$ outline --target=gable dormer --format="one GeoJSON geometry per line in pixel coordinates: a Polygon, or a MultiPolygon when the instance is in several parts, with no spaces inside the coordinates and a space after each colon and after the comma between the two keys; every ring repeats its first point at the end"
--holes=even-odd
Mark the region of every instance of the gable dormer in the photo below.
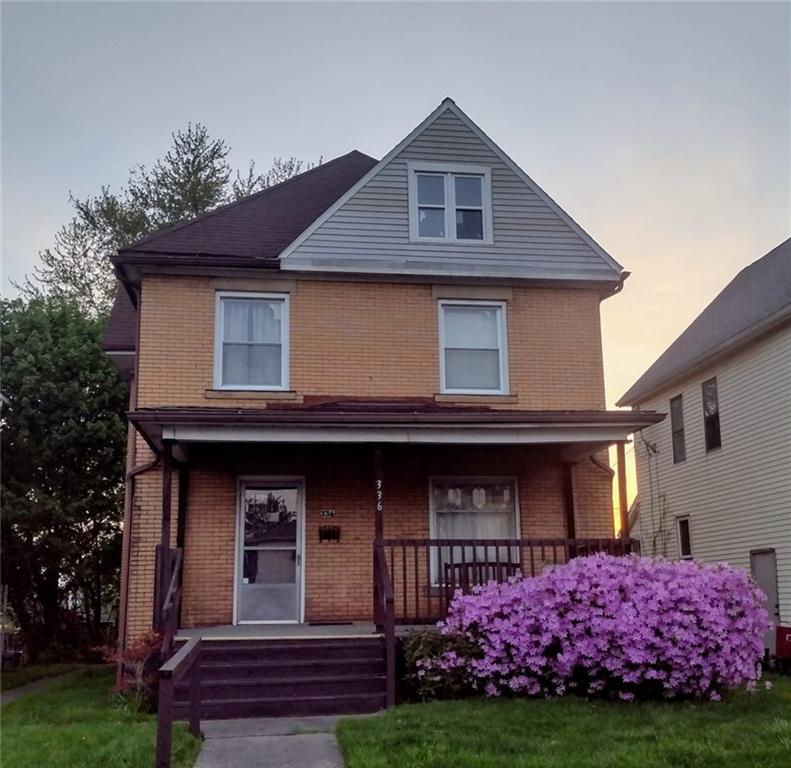
{"type": "Polygon", "coordinates": [[[434,275],[615,282],[620,280],[622,268],[450,100],[446,99],[432,114],[390,152],[280,254],[282,270],[415,275],[434,275]]]}

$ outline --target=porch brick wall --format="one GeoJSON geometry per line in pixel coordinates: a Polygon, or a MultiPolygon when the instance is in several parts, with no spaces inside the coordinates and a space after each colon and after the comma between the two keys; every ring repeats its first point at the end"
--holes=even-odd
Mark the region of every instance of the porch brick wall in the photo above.
{"type": "MultiPolygon", "coordinates": [[[[372,453],[369,446],[277,446],[267,449],[224,447],[220,449],[199,449],[191,455],[184,560],[182,627],[232,623],[237,480],[240,475],[304,476],[306,481],[305,561],[306,620],[371,620],[372,548],[374,533],[372,453]],[[341,541],[337,544],[318,544],[318,526],[328,522],[341,527],[341,541]],[[336,515],[331,521],[320,517],[321,509],[335,509],[336,515]]],[[[512,475],[518,479],[522,537],[562,537],[566,536],[561,464],[549,452],[521,447],[478,448],[411,446],[385,448],[384,524],[386,538],[420,538],[429,536],[429,477],[440,475],[512,475]]],[[[153,592],[153,549],[159,538],[160,472],[156,469],[138,478],[135,499],[135,522],[132,539],[132,578],[130,583],[128,636],[131,640],[150,629],[153,592]]],[[[613,536],[610,474],[585,460],[574,467],[577,536],[613,536]]]]}
{"type": "MultiPolygon", "coordinates": [[[[439,392],[438,308],[430,284],[293,280],[290,302],[290,387],[299,396],[430,397],[439,392]]],[[[516,403],[493,402],[494,407],[532,409],[601,409],[605,404],[598,294],[595,290],[512,287],[507,309],[510,384],[516,403]]],[[[266,400],[259,397],[207,398],[205,392],[213,387],[214,296],[218,283],[207,277],[152,276],[143,278],[138,402],[140,407],[169,406],[264,407],[266,400]]],[[[257,290],[256,280],[250,280],[246,290],[257,290]]]]}
{"type": "MultiPolygon", "coordinates": [[[[134,490],[133,495],[131,528],[124,531],[124,536],[128,538],[130,551],[129,574],[127,589],[127,643],[131,642],[150,631],[152,626],[155,568],[155,547],[161,539],[162,501],[161,466],[157,466],[135,477],[132,484],[134,490]]],[[[128,462],[128,469],[148,463],[155,458],[153,453],[138,435],[135,441],[134,462],[128,462]]],[[[172,546],[176,545],[177,525],[178,493],[177,476],[174,472],[172,488],[171,531],[172,546]]]]}

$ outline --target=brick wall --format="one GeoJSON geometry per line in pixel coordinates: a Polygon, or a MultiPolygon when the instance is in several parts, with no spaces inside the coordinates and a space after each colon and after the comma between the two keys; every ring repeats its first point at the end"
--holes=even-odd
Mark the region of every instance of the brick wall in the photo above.
{"type": "MultiPolygon", "coordinates": [[[[230,623],[232,616],[237,479],[239,475],[301,475],[306,477],[306,614],[311,620],[370,618],[373,521],[370,448],[277,447],[267,450],[225,448],[213,450],[195,448],[191,453],[185,550],[183,622],[185,626],[230,623]],[[319,511],[336,508],[343,534],[339,545],[318,544],[319,511]]],[[[290,294],[290,385],[297,399],[307,396],[431,397],[439,391],[437,301],[429,284],[291,280],[282,283],[290,294]]],[[[567,410],[605,408],[598,294],[588,290],[513,287],[506,289],[510,379],[513,398],[494,407],[567,410]]],[[[265,407],[260,395],[217,399],[206,395],[213,386],[214,291],[229,287],[273,291],[272,281],[229,286],[209,277],[157,276],[143,278],[138,389],[138,407],[170,406],[265,407]]],[[[428,476],[432,474],[516,475],[519,479],[522,537],[565,536],[560,464],[550,452],[527,448],[435,449],[414,446],[387,450],[385,536],[428,536],[428,476]]],[[[127,638],[137,637],[151,627],[155,544],[159,541],[161,513],[160,470],[154,469],[135,478],[132,523],[126,532],[129,555],[127,638]]],[[[574,468],[578,536],[612,536],[611,478],[587,459],[574,468]]],[[[138,437],[131,467],[151,460],[151,452],[138,437]]],[[[174,481],[173,518],[175,527],[178,492],[174,481]]]]}
{"type": "MultiPolygon", "coordinates": [[[[429,284],[348,282],[311,280],[288,281],[290,293],[290,386],[298,396],[331,396],[430,397],[439,392],[437,301],[429,284]]],[[[605,408],[598,293],[588,290],[513,287],[508,292],[507,312],[510,383],[517,402],[500,403],[497,407],[536,409],[592,409],[605,408]]],[[[142,289],[139,406],[182,405],[228,407],[263,406],[260,396],[219,399],[206,398],[213,385],[214,296],[218,282],[209,277],[145,277],[142,289]]],[[[251,281],[247,290],[257,290],[255,281],[251,281]]]]}
{"type": "MultiPolygon", "coordinates": [[[[371,620],[372,544],[374,533],[372,452],[369,446],[276,446],[264,448],[226,446],[222,448],[197,448],[191,453],[184,561],[182,626],[228,624],[232,622],[237,488],[239,476],[303,476],[306,482],[305,561],[305,603],[307,620],[371,620]],[[318,543],[318,526],[328,522],[342,527],[340,544],[318,543]],[[321,509],[334,509],[337,515],[331,520],[320,518],[321,509]]],[[[518,482],[522,537],[562,537],[566,536],[561,467],[555,455],[543,449],[520,447],[466,448],[462,447],[392,446],[385,451],[385,537],[417,538],[429,536],[429,477],[436,475],[516,476],[518,482]]],[[[157,469],[139,478],[135,501],[128,631],[131,638],[150,628],[153,588],[153,548],[159,537],[160,473],[157,469]]],[[[606,472],[587,461],[574,467],[578,536],[612,536],[611,479],[606,472]]]]}

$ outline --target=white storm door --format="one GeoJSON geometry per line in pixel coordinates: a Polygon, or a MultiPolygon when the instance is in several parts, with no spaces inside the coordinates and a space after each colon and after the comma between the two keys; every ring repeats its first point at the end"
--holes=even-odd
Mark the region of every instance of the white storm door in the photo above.
{"type": "Polygon", "coordinates": [[[302,540],[303,488],[301,483],[270,483],[244,482],[241,487],[237,551],[237,623],[268,622],[299,622],[301,617],[302,585],[302,540]]]}

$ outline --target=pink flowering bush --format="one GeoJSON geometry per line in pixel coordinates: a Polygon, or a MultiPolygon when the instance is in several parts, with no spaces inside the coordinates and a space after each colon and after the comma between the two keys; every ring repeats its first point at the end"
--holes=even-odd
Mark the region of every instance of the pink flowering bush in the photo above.
{"type": "Polygon", "coordinates": [[[678,562],[597,554],[545,570],[541,576],[479,586],[469,595],[456,594],[440,632],[449,640],[456,638],[455,646],[417,661],[417,679],[434,686],[446,675],[465,679],[471,692],[482,691],[491,697],[511,694],[549,696],[572,693],[618,697],[624,700],[658,698],[719,698],[723,692],[745,685],[752,690],[760,676],[767,616],[763,608],[763,595],[742,571],[726,565],[706,566],[692,561],[678,562]],[[458,647],[472,649],[459,655],[458,647]]]}

